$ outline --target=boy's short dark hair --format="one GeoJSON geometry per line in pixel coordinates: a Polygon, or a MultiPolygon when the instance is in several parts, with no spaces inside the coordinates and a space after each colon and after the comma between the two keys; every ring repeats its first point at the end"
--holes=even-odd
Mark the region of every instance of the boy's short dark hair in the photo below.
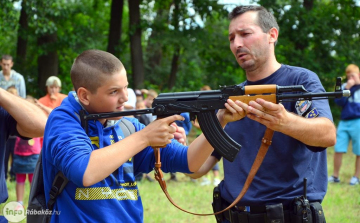
{"type": "Polygon", "coordinates": [[[113,55],[107,52],[93,49],[85,51],[78,56],[75,60],[70,71],[72,83],[76,92],[81,86],[85,88],[94,94],[101,85],[101,84],[106,77],[122,70],[124,67],[120,60],[113,55]]]}

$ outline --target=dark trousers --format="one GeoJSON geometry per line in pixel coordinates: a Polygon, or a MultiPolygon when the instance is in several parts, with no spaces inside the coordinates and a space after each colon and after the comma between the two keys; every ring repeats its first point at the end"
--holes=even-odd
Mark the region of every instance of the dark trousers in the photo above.
{"type": "MultiPolygon", "coordinates": [[[[14,156],[14,149],[16,140],[16,136],[15,138],[9,138],[6,143],[5,156],[5,162],[4,160],[5,169],[4,167],[5,173],[5,179],[7,179],[8,173],[8,165],[10,157],[10,154],[13,160],[14,156]]],[[[11,162],[10,174],[10,178],[15,178],[15,173],[13,171],[13,162],[11,162]]]]}

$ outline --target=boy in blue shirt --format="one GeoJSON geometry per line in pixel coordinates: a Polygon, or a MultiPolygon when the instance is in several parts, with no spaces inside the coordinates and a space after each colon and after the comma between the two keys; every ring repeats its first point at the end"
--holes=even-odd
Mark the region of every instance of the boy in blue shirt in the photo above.
{"type": "MultiPolygon", "coordinates": [[[[152,147],[160,147],[167,146],[161,150],[162,171],[167,172],[183,172],[188,173],[197,171],[213,150],[211,146],[202,134],[188,147],[173,140],[176,129],[170,124],[184,118],[178,114],[152,122],[146,127],[135,118],[121,117],[129,120],[135,127],[136,132],[125,138],[117,120],[109,120],[101,119],[94,121],[88,121],[88,135],[80,124],[79,111],[84,109],[88,114],[123,111],[124,103],[128,100],[127,93],[128,84],[126,71],[120,60],[111,54],[100,50],[88,50],[79,55],[75,60],[71,70],[71,77],[75,92],[70,92],[67,98],[49,116],[45,131],[42,158],[46,200],[49,201],[49,190],[56,174],[61,171],[69,181],[65,188],[57,198],[54,207],[54,211],[60,211],[59,215],[52,215],[51,222],[143,222],[143,208],[135,177],[139,173],[149,173],[154,167],[155,159],[152,147]]],[[[236,120],[239,116],[235,109],[230,110],[224,109],[218,113],[219,120],[223,127],[230,121],[236,120]]],[[[238,106],[230,100],[224,105],[228,108],[238,106]]]]}
{"type": "Polygon", "coordinates": [[[342,107],[341,118],[338,126],[337,133],[337,141],[334,147],[335,152],[334,157],[334,168],[333,175],[329,177],[328,181],[332,183],[339,183],[340,181],[339,173],[342,162],[342,155],[347,152],[350,141],[351,139],[352,146],[352,150],[356,157],[355,166],[355,171],[353,176],[350,180],[349,185],[356,185],[360,183],[359,179],[360,173],[360,133],[359,129],[360,123],[360,74],[359,67],[354,64],[349,64],[345,70],[347,78],[347,83],[343,83],[342,89],[351,90],[351,97],[343,97],[335,100],[336,104],[342,107]]]}

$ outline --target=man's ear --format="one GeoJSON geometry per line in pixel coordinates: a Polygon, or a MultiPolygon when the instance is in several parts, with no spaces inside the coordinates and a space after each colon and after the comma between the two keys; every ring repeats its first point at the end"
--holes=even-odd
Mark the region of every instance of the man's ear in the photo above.
{"type": "Polygon", "coordinates": [[[269,39],[269,43],[275,43],[278,39],[278,30],[274,27],[270,29],[269,32],[270,37],[269,39]]]}
{"type": "Polygon", "coordinates": [[[79,87],[81,88],[78,88],[77,93],[78,98],[80,102],[84,105],[89,105],[90,101],[91,93],[90,91],[83,87],[79,87]]]}

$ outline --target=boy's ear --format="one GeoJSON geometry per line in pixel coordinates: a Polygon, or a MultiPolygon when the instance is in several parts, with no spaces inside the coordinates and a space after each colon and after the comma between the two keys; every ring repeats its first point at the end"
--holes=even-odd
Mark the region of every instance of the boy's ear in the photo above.
{"type": "Polygon", "coordinates": [[[81,88],[78,88],[77,95],[80,102],[84,105],[89,105],[90,101],[90,93],[91,95],[90,91],[83,87],[79,87],[81,88]]]}

